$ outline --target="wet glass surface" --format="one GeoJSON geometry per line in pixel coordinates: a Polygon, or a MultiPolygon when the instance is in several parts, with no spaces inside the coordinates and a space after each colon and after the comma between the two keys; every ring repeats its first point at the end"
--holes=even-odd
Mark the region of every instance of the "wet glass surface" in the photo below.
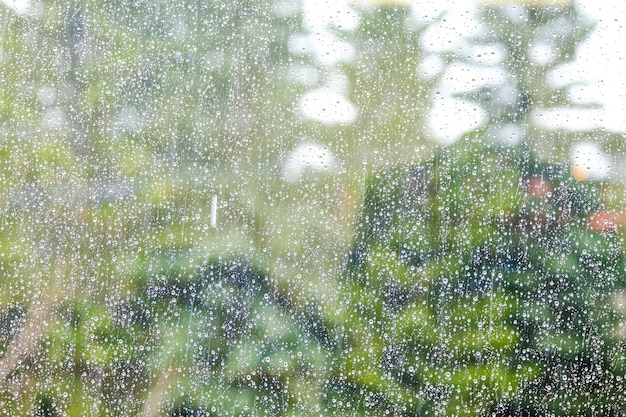
{"type": "Polygon", "coordinates": [[[354,415],[563,415],[623,415],[626,411],[626,278],[624,248],[625,145],[623,64],[618,49],[624,36],[619,7],[583,1],[300,1],[158,2],[115,0],[52,2],[2,0],[0,10],[0,410],[7,415],[63,416],[354,415]]]}

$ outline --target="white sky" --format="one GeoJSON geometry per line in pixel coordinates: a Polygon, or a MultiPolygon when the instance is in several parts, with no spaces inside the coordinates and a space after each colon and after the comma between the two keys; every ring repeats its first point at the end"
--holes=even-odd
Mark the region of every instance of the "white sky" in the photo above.
{"type": "MultiPolygon", "coordinates": [[[[536,123],[547,128],[559,128],[571,130],[586,130],[596,128],[604,128],[610,132],[626,133],[626,59],[621,51],[626,40],[626,27],[622,21],[626,14],[626,1],[612,2],[602,2],[595,0],[578,0],[577,5],[596,25],[589,38],[579,45],[575,61],[553,73],[549,78],[554,87],[577,83],[570,91],[570,96],[575,103],[599,105],[596,109],[565,108],[555,109],[538,109],[532,114],[536,123]]],[[[462,68],[453,65],[446,68],[440,90],[449,94],[438,97],[428,122],[429,132],[434,138],[443,143],[453,142],[466,132],[486,122],[486,115],[478,111],[473,112],[457,111],[468,106],[466,102],[451,97],[452,93],[472,90],[472,80],[481,80],[482,84],[497,83],[500,74],[482,66],[462,68]],[[458,116],[452,124],[448,121],[450,112],[458,116]]],[[[460,47],[468,49],[464,36],[469,32],[480,30],[472,16],[475,6],[473,2],[454,0],[443,0],[436,2],[421,2],[415,8],[418,19],[428,21],[440,13],[447,12],[445,21],[429,26],[422,37],[422,46],[426,51],[439,52],[441,48],[456,49],[460,47]]],[[[438,63],[433,59],[424,62],[422,73],[437,72],[438,63]]],[[[543,51],[540,47],[536,49],[538,63],[547,58],[550,51],[543,51]]]]}
{"type": "Polygon", "coordinates": [[[591,17],[597,20],[597,25],[588,39],[580,45],[575,63],[562,71],[560,75],[564,81],[575,80],[584,80],[587,84],[573,91],[573,96],[583,102],[603,104],[603,109],[584,111],[572,111],[544,113],[543,119],[558,126],[576,130],[582,130],[597,127],[603,127],[612,132],[626,133],[626,56],[623,51],[626,40],[626,1],[616,1],[578,0],[577,4],[591,17]]]}
{"type": "MultiPolygon", "coordinates": [[[[421,37],[421,46],[428,54],[418,69],[420,75],[427,78],[445,72],[437,89],[441,94],[432,97],[433,105],[426,122],[428,135],[442,144],[453,143],[464,134],[485,124],[489,115],[475,104],[452,97],[456,93],[480,88],[480,84],[501,84],[503,75],[496,66],[503,57],[496,51],[476,51],[477,46],[468,44],[466,36],[481,33],[481,23],[475,19],[477,2],[469,0],[385,0],[389,2],[414,3],[413,18],[418,22],[431,22],[444,12],[446,19],[430,25],[421,37]],[[489,56],[493,62],[445,66],[437,54],[442,48],[472,50],[472,56],[489,56]]],[[[550,74],[548,81],[555,87],[576,83],[569,91],[571,101],[581,104],[594,104],[596,108],[572,108],[536,109],[533,114],[534,122],[546,128],[568,129],[576,131],[603,128],[611,132],[626,133],[626,59],[622,53],[626,32],[622,19],[626,19],[626,1],[574,0],[580,9],[596,26],[587,39],[579,45],[575,61],[550,74]]],[[[294,37],[290,43],[291,53],[312,54],[321,65],[332,68],[342,61],[350,61],[355,54],[350,45],[336,38],[331,28],[351,31],[358,26],[359,17],[351,6],[355,0],[304,0],[305,34],[294,37]]],[[[331,86],[326,86],[313,92],[326,92],[313,96],[308,92],[301,100],[299,108],[302,115],[325,124],[350,123],[356,119],[359,110],[347,100],[346,89],[330,95],[331,86]]],[[[609,171],[609,166],[622,163],[609,163],[607,157],[596,143],[591,140],[577,144],[572,151],[572,163],[583,162],[590,168],[590,177],[605,178],[609,171]]],[[[551,48],[546,45],[535,45],[533,52],[534,61],[540,65],[550,62],[551,48]]],[[[515,126],[505,126],[500,134],[510,134],[506,141],[517,142],[524,134],[515,126]]],[[[516,91],[500,88],[501,100],[514,99],[516,91]]],[[[358,0],[362,4],[368,0],[358,0]]]]}
{"type": "MultiPolygon", "coordinates": [[[[613,132],[626,133],[626,59],[623,52],[623,44],[626,40],[626,1],[576,0],[577,5],[591,18],[597,21],[597,26],[587,41],[580,45],[576,62],[555,76],[555,83],[571,81],[583,81],[584,85],[572,90],[572,95],[579,103],[600,103],[603,108],[583,111],[566,109],[535,112],[535,121],[541,125],[578,130],[601,127],[613,132]]],[[[358,26],[359,18],[350,5],[353,1],[325,0],[304,0],[305,26],[310,34],[294,36],[290,44],[292,51],[299,50],[317,55],[321,64],[331,66],[351,58],[352,47],[339,39],[331,39],[334,35],[327,29],[329,25],[351,31],[358,26]]],[[[420,4],[415,9],[416,19],[430,20],[446,9],[455,11],[447,20],[448,26],[433,30],[431,36],[436,36],[439,46],[448,42],[440,42],[443,35],[458,40],[469,31],[477,29],[467,19],[475,7],[475,3],[467,0],[412,0],[420,4]]],[[[356,111],[347,100],[338,100],[339,93],[325,101],[319,94],[314,97],[310,95],[299,106],[304,115],[328,124],[351,122],[356,116],[356,111]]],[[[462,133],[457,126],[438,126],[437,113],[445,103],[439,103],[434,110],[432,129],[442,142],[449,142],[462,133]]],[[[37,8],[37,2],[29,0],[0,0],[18,14],[25,14],[37,8]]],[[[474,118],[467,119],[468,131],[480,124],[485,116],[477,112],[474,118]]],[[[449,102],[459,113],[467,104],[449,102]]],[[[289,13],[296,12],[292,6],[289,13]]]]}

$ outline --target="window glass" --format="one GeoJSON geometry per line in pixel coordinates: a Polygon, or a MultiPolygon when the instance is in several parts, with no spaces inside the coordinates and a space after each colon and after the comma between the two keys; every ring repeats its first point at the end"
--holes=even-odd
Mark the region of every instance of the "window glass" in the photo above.
{"type": "Polygon", "coordinates": [[[434,1],[429,0],[283,1],[0,0],[0,410],[5,415],[69,416],[342,415],[621,415],[626,413],[626,279],[624,241],[626,70],[621,54],[625,6],[584,0],[434,1]]]}

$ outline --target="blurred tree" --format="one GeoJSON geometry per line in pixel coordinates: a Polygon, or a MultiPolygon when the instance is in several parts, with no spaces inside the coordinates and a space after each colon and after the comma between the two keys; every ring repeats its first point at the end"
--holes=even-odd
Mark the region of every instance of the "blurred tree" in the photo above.
{"type": "MultiPolygon", "coordinates": [[[[445,75],[421,79],[416,70],[426,57],[421,44],[423,32],[442,18],[416,24],[408,6],[394,3],[347,6],[345,27],[333,16],[324,28],[312,27],[302,9],[283,1],[145,2],[118,0],[34,2],[34,13],[19,16],[0,4],[0,156],[0,289],[0,409],[6,415],[185,415],[220,414],[300,415],[392,409],[396,414],[445,409],[451,386],[467,389],[458,398],[469,399],[468,375],[484,376],[486,360],[475,360],[465,374],[440,375],[417,366],[430,361],[450,367],[480,349],[486,337],[481,318],[489,313],[491,327],[487,338],[504,362],[489,375],[490,380],[512,384],[511,407],[525,403],[526,381],[537,381],[542,372],[535,357],[518,361],[529,368],[511,370],[510,351],[522,339],[535,349],[537,329],[530,325],[522,329],[509,319],[520,308],[506,290],[486,300],[487,285],[481,272],[467,284],[479,302],[450,290],[461,285],[463,274],[444,254],[470,255],[517,221],[535,221],[516,195],[504,193],[479,204],[471,203],[476,185],[459,179],[468,167],[484,172],[481,181],[495,181],[484,198],[511,184],[539,195],[547,185],[537,184],[527,160],[511,149],[507,174],[500,176],[476,165],[491,153],[481,147],[463,158],[439,155],[443,168],[375,174],[369,184],[349,284],[338,283],[334,278],[341,264],[367,173],[425,160],[434,154],[437,146],[423,132],[431,90],[445,75]],[[290,183],[283,180],[282,165],[291,150],[310,140],[337,157],[329,175],[303,175],[290,183]],[[330,123],[307,113],[310,109],[330,113],[313,105],[319,91],[347,105],[330,123]],[[438,304],[406,306],[419,299],[444,270],[451,267],[448,287],[438,283],[437,294],[452,296],[438,304]],[[437,346],[436,340],[456,340],[460,323],[441,327],[432,325],[458,319],[471,310],[469,337],[462,347],[437,346]],[[433,246],[426,249],[406,222],[428,207],[438,215],[418,225],[433,246]],[[478,225],[481,214],[492,220],[498,208],[508,213],[503,224],[478,225]],[[462,235],[446,222],[453,218],[470,226],[462,235]],[[406,178],[419,192],[400,187],[395,176],[406,178]],[[454,245],[454,238],[469,238],[467,245],[454,245]],[[415,270],[428,261],[430,273],[415,270]]],[[[501,121],[531,123],[527,109],[537,103],[560,103],[563,91],[546,94],[545,71],[570,58],[583,32],[557,30],[580,27],[573,7],[524,9],[522,22],[499,8],[485,9],[484,21],[491,24],[485,43],[502,42],[511,87],[522,95],[508,102],[488,88],[468,93],[501,121]],[[542,68],[534,68],[524,46],[537,36],[548,39],[557,32],[556,59],[542,68]]],[[[573,215],[583,217],[596,197],[580,183],[574,194],[548,204],[547,217],[574,201],[573,215]]],[[[528,142],[537,148],[546,135],[528,128],[528,142]]],[[[442,54],[448,65],[465,58],[463,54],[442,54]]],[[[585,287],[594,292],[614,285],[609,281],[585,287]]],[[[538,255],[525,263],[527,269],[539,262],[538,255]]],[[[553,185],[570,184],[556,175],[553,185]]]]}
{"type": "MultiPolygon", "coordinates": [[[[354,247],[347,266],[342,308],[343,362],[329,388],[337,412],[358,409],[362,414],[409,415],[584,415],[590,413],[619,416],[625,408],[620,327],[624,316],[609,300],[622,293],[626,282],[623,251],[614,220],[598,228],[596,217],[606,208],[601,200],[601,184],[575,181],[567,165],[542,162],[533,150],[555,156],[558,139],[546,139],[546,129],[535,125],[530,113],[537,108],[569,104],[565,88],[552,88],[545,82],[548,71],[573,58],[575,46],[587,32],[573,6],[529,7],[519,5],[507,8],[491,7],[483,9],[483,47],[497,45],[494,52],[502,55],[506,82],[460,93],[463,98],[475,100],[487,109],[491,121],[481,130],[465,136],[431,160],[414,167],[396,169],[372,175],[366,191],[354,247]],[[540,63],[533,56],[536,43],[548,42],[551,52],[547,61],[540,63]],[[502,135],[514,128],[522,143],[514,146],[502,135]]],[[[449,61],[476,64],[477,58],[450,55],[449,61]]]]}
{"type": "Polygon", "coordinates": [[[290,138],[269,129],[275,113],[286,124],[292,123],[283,71],[288,66],[287,37],[300,24],[298,15],[278,16],[271,2],[186,2],[174,4],[115,1],[77,1],[40,3],[37,13],[18,16],[2,6],[1,117],[1,211],[2,324],[1,403],[4,414],[97,415],[158,415],[176,406],[245,410],[262,403],[262,408],[283,413],[292,409],[294,392],[272,390],[280,385],[310,386],[310,375],[299,381],[300,363],[320,363],[315,342],[298,333],[298,308],[262,298],[288,294],[283,288],[251,295],[252,287],[225,278],[221,288],[193,286],[205,259],[243,252],[264,262],[259,243],[265,231],[254,230],[256,197],[270,186],[263,182],[274,172],[275,146],[290,138]],[[221,228],[213,227],[211,204],[218,204],[221,228]],[[253,324],[243,310],[244,306],[268,322],[253,324]],[[273,370],[257,373],[256,382],[244,379],[258,366],[273,370]],[[204,305],[185,292],[194,290],[202,292],[204,305]]]}
{"type": "MultiPolygon", "coordinates": [[[[344,366],[337,378],[350,386],[356,401],[366,414],[377,408],[393,414],[416,413],[458,415],[522,414],[579,415],[590,407],[607,415],[620,415],[624,401],[619,349],[621,336],[615,330],[623,319],[608,301],[625,287],[624,258],[616,228],[595,231],[589,227],[588,218],[600,205],[597,186],[572,180],[566,167],[545,165],[520,148],[502,148],[462,143],[442,152],[435,160],[416,169],[402,169],[373,176],[368,188],[357,244],[348,267],[344,308],[346,344],[344,348],[344,366]]],[[[334,389],[350,398],[344,385],[334,389]]]]}

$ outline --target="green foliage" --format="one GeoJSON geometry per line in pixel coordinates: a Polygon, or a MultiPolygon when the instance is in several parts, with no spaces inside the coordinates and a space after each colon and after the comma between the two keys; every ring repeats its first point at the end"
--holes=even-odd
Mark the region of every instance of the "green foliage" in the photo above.
{"type": "MultiPolygon", "coordinates": [[[[626,373],[622,251],[616,236],[587,229],[586,214],[603,208],[598,183],[574,183],[565,168],[535,160],[527,148],[494,148],[482,143],[493,123],[431,160],[437,146],[423,134],[430,93],[442,75],[426,80],[416,74],[424,55],[419,38],[429,25],[412,23],[409,8],[376,6],[360,8],[357,30],[328,29],[354,47],[355,57],[330,67],[288,48],[290,37],[307,31],[302,13],[280,14],[274,1],[147,2],[126,0],[44,1],[39,16],[17,16],[0,4],[0,270],[0,413],[8,415],[373,415],[473,415],[536,410],[536,414],[581,414],[585,406],[608,413],[621,407],[620,380],[626,373]],[[359,109],[355,123],[328,126],[300,115],[297,102],[307,90],[336,82],[336,75],[346,75],[346,95],[359,109]],[[332,175],[304,176],[291,184],[282,180],[280,169],[289,149],[309,138],[327,146],[340,160],[332,175]],[[348,267],[341,271],[360,200],[363,206],[348,267]],[[288,75],[299,67],[314,73],[306,83],[288,75]],[[538,178],[547,180],[553,195],[543,196],[538,178]]],[[[559,133],[553,141],[527,117],[531,106],[568,103],[563,89],[546,88],[545,72],[570,59],[585,31],[573,7],[525,9],[527,20],[518,22],[499,8],[483,10],[487,38],[472,42],[501,43],[510,84],[519,99],[503,104],[489,88],[466,95],[486,106],[494,121],[526,124],[530,146],[551,157],[583,136],[559,133]],[[525,46],[558,28],[554,61],[540,68],[532,64],[525,46]]],[[[612,207],[621,204],[623,191],[613,187],[612,207]]],[[[470,59],[452,52],[443,57],[447,63],[470,59]]]]}
{"type": "Polygon", "coordinates": [[[589,214],[600,208],[593,185],[575,182],[559,167],[543,165],[524,149],[463,144],[449,148],[422,167],[375,174],[370,183],[354,251],[348,266],[344,313],[347,324],[342,374],[348,383],[363,387],[379,400],[363,407],[372,412],[396,413],[408,404],[395,393],[404,388],[420,401],[410,409],[431,414],[466,415],[506,414],[507,410],[555,415],[579,414],[590,404],[608,414],[625,405],[619,375],[612,366],[622,336],[615,332],[621,321],[608,301],[626,286],[624,255],[616,231],[595,232],[588,223],[589,214]]]}

